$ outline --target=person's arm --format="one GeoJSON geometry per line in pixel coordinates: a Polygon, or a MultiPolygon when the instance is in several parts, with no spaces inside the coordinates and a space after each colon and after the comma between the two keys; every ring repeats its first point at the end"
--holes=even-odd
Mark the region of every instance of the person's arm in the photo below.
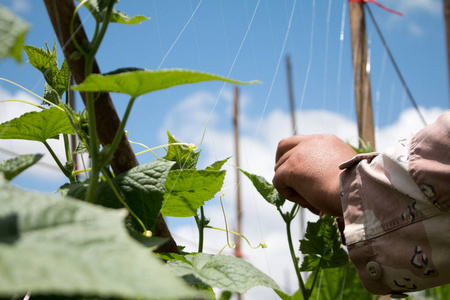
{"type": "Polygon", "coordinates": [[[450,112],[446,112],[436,122],[417,133],[399,141],[398,147],[394,152],[374,153],[358,155],[347,144],[332,135],[295,136],[281,141],[277,153],[273,184],[284,197],[316,212],[322,211],[330,215],[339,216],[343,214],[346,226],[344,232],[351,260],[357,268],[361,280],[366,289],[375,294],[399,293],[424,289],[450,282],[450,261],[447,256],[450,251],[450,219],[448,214],[450,205],[450,112]],[[339,176],[341,186],[339,192],[339,176]],[[337,167],[340,163],[341,171],[337,167]]]}
{"type": "Polygon", "coordinates": [[[345,237],[351,260],[355,264],[364,287],[372,293],[379,294],[410,292],[450,283],[450,222],[449,212],[450,202],[450,112],[445,112],[436,122],[415,134],[399,141],[396,151],[356,157],[340,166],[345,170],[341,175],[341,198],[345,224],[345,237]]]}

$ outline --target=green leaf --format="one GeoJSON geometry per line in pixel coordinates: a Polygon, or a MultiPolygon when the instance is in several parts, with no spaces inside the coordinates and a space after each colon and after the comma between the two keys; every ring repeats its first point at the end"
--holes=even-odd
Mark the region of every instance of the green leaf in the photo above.
{"type": "MultiPolygon", "coordinates": [[[[173,164],[173,162],[162,160],[155,160],[155,161],[135,167],[127,171],[112,179],[113,184],[117,187],[122,196],[131,209],[144,223],[150,231],[155,224],[164,200],[165,186],[166,179],[173,164]]],[[[123,206],[114,193],[110,186],[107,182],[101,182],[98,186],[94,198],[94,202],[103,206],[111,208],[122,208],[123,206]]],[[[76,183],[72,184],[66,184],[59,189],[60,193],[79,199],[84,199],[88,188],[88,183],[76,183]]]]}
{"type": "MultiPolygon", "coordinates": [[[[58,105],[59,104],[61,100],[60,96],[57,91],[50,86],[47,82],[45,82],[43,98],[56,105],[58,105]]],[[[40,104],[43,105],[48,105],[48,103],[44,101],[40,104]]]]}
{"type": "Polygon", "coordinates": [[[245,174],[252,182],[254,186],[263,198],[269,203],[278,207],[282,206],[285,202],[285,198],[280,195],[273,185],[268,182],[267,181],[264,177],[253,174],[250,173],[239,168],[238,168],[241,172],[245,174]]]}
{"type": "Polygon", "coordinates": [[[75,134],[69,120],[65,112],[56,107],[51,107],[51,108],[43,110],[39,112],[32,112],[26,113],[19,117],[7,122],[0,124],[0,139],[16,139],[31,140],[43,142],[50,138],[57,139],[59,134],[75,134]]]}
{"type": "Polygon", "coordinates": [[[88,148],[84,142],[79,142],[76,148],[73,152],[75,154],[79,154],[86,153],[90,152],[88,150],[88,148]]]}
{"type": "Polygon", "coordinates": [[[11,12],[4,6],[0,5],[0,60],[6,57],[11,57],[18,62],[22,62],[22,47],[24,43],[25,37],[29,29],[29,25],[20,18],[11,12]]]}
{"type": "MultiPolygon", "coordinates": [[[[349,262],[342,267],[336,268],[324,269],[320,271],[320,273],[316,283],[317,285],[313,290],[309,299],[333,300],[338,299],[347,299],[370,300],[376,298],[365,290],[362,285],[357,274],[356,268],[349,262]]],[[[306,284],[310,287],[312,283],[313,276],[310,276],[306,284]]]]}
{"type": "Polygon", "coordinates": [[[331,268],[343,266],[349,261],[348,255],[342,247],[339,230],[338,229],[336,220],[332,217],[324,215],[316,223],[308,222],[308,223],[304,239],[300,241],[300,250],[305,256],[301,266],[301,271],[312,271],[318,268],[331,268]]]}
{"type": "MultiPolygon", "coordinates": [[[[302,300],[304,299],[302,295],[301,290],[298,290],[292,295],[285,294],[285,293],[279,290],[275,290],[274,288],[274,290],[277,294],[282,300],[302,300]]],[[[313,299],[315,298],[310,298],[313,299]]]]}
{"type": "Polygon", "coordinates": [[[425,290],[425,295],[430,298],[425,298],[427,299],[450,299],[450,284],[447,284],[447,285],[436,287],[429,289],[425,290]]]}
{"type": "Polygon", "coordinates": [[[166,69],[164,70],[142,70],[111,75],[92,74],[88,76],[82,84],[71,87],[75,90],[89,92],[115,92],[127,94],[135,98],[144,94],[155,91],[169,88],[175,86],[185,84],[191,84],[201,82],[217,80],[237,84],[251,84],[259,81],[243,82],[234,80],[212,74],[195,71],[179,69],[166,69]]]}
{"type": "Polygon", "coordinates": [[[229,156],[228,158],[218,161],[217,161],[211,165],[206,168],[205,169],[205,170],[209,170],[214,171],[214,170],[218,171],[221,170],[222,166],[231,158],[229,156]]]}
{"type": "Polygon", "coordinates": [[[105,298],[148,299],[191,298],[196,294],[174,275],[156,258],[152,256],[148,249],[138,243],[130,237],[124,224],[126,210],[113,210],[71,199],[22,191],[0,181],[0,223],[9,225],[9,230],[1,230],[0,237],[0,297],[10,298],[14,295],[30,292],[35,296],[95,296],[105,298]],[[4,243],[9,238],[16,238],[14,243],[4,243]]]}
{"type": "Polygon", "coordinates": [[[53,79],[53,83],[52,86],[58,93],[61,96],[68,88],[70,77],[70,70],[65,60],[64,60],[62,64],[60,70],[59,68],[57,72],[53,79]]]}
{"type": "Polygon", "coordinates": [[[0,173],[3,173],[6,180],[11,180],[19,174],[39,161],[43,156],[43,154],[26,154],[24,155],[20,155],[16,157],[6,160],[0,162],[0,173]]]}
{"type": "MultiPolygon", "coordinates": [[[[103,22],[106,16],[107,9],[109,1],[101,0],[89,0],[84,4],[98,22],[103,22]]],[[[142,15],[138,15],[131,17],[113,8],[112,15],[110,21],[111,22],[119,23],[127,25],[133,25],[141,23],[143,21],[151,19],[142,15]]],[[[76,0],[79,2],[81,0],[76,0]]]]}
{"type": "Polygon", "coordinates": [[[44,92],[44,98],[56,104],[60,102],[54,102],[56,97],[51,94],[56,92],[60,98],[67,89],[69,83],[70,71],[65,60],[64,60],[60,69],[58,65],[56,49],[56,39],[51,51],[46,43],[46,49],[28,45],[24,46],[24,49],[28,56],[30,64],[42,73],[46,82],[46,86],[44,92]]]}
{"type": "Polygon", "coordinates": [[[166,186],[166,192],[164,197],[165,201],[161,212],[163,216],[180,217],[188,217],[197,215],[197,211],[199,207],[205,204],[205,202],[213,198],[216,193],[220,191],[225,177],[225,171],[192,170],[186,169],[184,170],[172,170],[167,177],[166,186]]]}
{"type": "Polygon", "coordinates": [[[279,288],[275,281],[261,271],[242,259],[233,256],[219,255],[214,255],[202,253],[192,255],[186,255],[185,258],[189,263],[182,260],[170,260],[166,264],[174,270],[176,274],[182,277],[186,280],[194,283],[199,281],[212,287],[243,293],[249,289],[256,286],[264,286],[279,290],[279,288]]]}
{"type": "Polygon", "coordinates": [[[201,151],[195,152],[189,146],[185,145],[172,145],[174,144],[181,143],[171,135],[167,130],[169,147],[168,147],[166,155],[163,158],[167,160],[176,162],[172,169],[195,169],[200,155],[201,151]]]}
{"type": "Polygon", "coordinates": [[[56,52],[51,52],[48,48],[46,49],[41,48],[29,45],[26,45],[23,47],[29,59],[29,63],[43,74],[46,81],[52,87],[53,79],[58,72],[58,68],[57,61],[56,52]]]}

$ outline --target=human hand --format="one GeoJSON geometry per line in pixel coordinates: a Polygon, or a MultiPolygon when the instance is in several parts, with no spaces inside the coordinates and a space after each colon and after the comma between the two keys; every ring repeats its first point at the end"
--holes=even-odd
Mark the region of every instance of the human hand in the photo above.
{"type": "Polygon", "coordinates": [[[275,175],[273,179],[273,184],[280,194],[287,199],[297,203],[315,213],[323,212],[329,215],[338,216],[342,216],[342,210],[339,193],[339,178],[342,171],[337,167],[342,163],[354,157],[357,153],[345,142],[333,135],[325,134],[320,135],[311,135],[295,136],[284,139],[279,143],[276,155],[275,175]]]}

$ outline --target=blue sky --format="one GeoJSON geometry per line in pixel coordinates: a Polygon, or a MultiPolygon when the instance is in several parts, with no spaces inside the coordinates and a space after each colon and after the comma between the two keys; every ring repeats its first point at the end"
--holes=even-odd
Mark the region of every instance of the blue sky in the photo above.
{"type": "MultiPolygon", "coordinates": [[[[292,134],[288,106],[285,59],[289,53],[292,62],[298,133],[333,133],[344,139],[356,141],[356,132],[348,9],[346,0],[315,1],[311,0],[230,0],[226,1],[188,0],[142,1],[122,0],[116,8],[130,15],[141,14],[152,18],[139,25],[129,26],[114,24],[110,26],[97,56],[101,70],[105,72],[122,67],[139,67],[149,69],[168,68],[183,68],[205,71],[241,80],[261,80],[262,84],[241,87],[241,138],[242,166],[249,171],[271,178],[277,141],[292,134]]],[[[232,85],[213,82],[178,87],[142,96],[134,105],[127,128],[131,140],[153,147],[166,143],[165,131],[169,130],[180,140],[199,145],[207,118],[206,134],[202,146],[201,167],[233,155],[232,118],[232,85]]],[[[382,4],[406,14],[401,17],[369,4],[410,89],[428,122],[432,121],[449,106],[447,65],[442,0],[378,0],[382,4]]],[[[422,126],[390,62],[372,23],[367,19],[370,50],[370,65],[377,143],[380,149],[386,148],[407,132],[419,130],[422,126]]],[[[251,213],[246,214],[246,224],[259,224],[245,233],[257,241],[263,235],[269,247],[261,258],[276,265],[290,264],[276,258],[266,259],[272,255],[280,257],[279,228],[270,209],[259,205],[259,200],[247,182],[242,181],[244,198],[249,199],[245,205],[251,213]]],[[[25,43],[43,48],[45,42],[52,44],[56,38],[42,1],[18,0],[0,0],[0,4],[6,5],[32,25],[25,43]]],[[[0,61],[0,76],[18,83],[40,95],[43,93],[44,82],[40,73],[27,63],[24,53],[24,63],[19,65],[11,60],[0,61]]],[[[66,181],[50,168],[41,165],[32,168],[13,182],[23,187],[51,192],[66,181]]],[[[0,140],[0,147],[23,153],[46,151],[34,143],[22,143],[0,140]]],[[[0,121],[4,122],[28,110],[24,104],[3,104],[0,113],[0,121]]],[[[0,98],[33,99],[29,95],[4,82],[0,82],[0,98]]],[[[235,180],[233,167],[229,169],[225,186],[228,190],[225,206],[233,210],[235,180]]],[[[114,93],[113,100],[121,116],[128,98],[114,93]]],[[[94,19],[84,9],[80,16],[88,31],[92,29],[94,19]]],[[[222,218],[216,201],[209,211],[211,218],[222,218]]],[[[267,271],[280,280],[284,273],[269,265],[267,271]]],[[[178,228],[180,239],[194,231],[188,227],[178,228]]],[[[142,163],[155,159],[149,153],[138,157],[142,163]]],[[[231,224],[234,217],[231,211],[228,218],[231,224]]],[[[62,150],[61,144],[55,143],[55,149],[62,150]]],[[[10,157],[0,152],[1,159],[10,157]]],[[[51,163],[50,156],[46,155],[45,161],[51,163]]],[[[82,103],[77,101],[78,109],[82,109],[82,103]]],[[[144,149],[134,145],[136,152],[144,149]]],[[[63,53],[58,49],[60,60],[63,53]]]]}
{"type": "MultiPolygon", "coordinates": [[[[340,0],[318,1],[255,1],[121,1],[117,8],[131,15],[141,14],[152,18],[136,26],[111,25],[96,59],[104,72],[130,66],[150,69],[165,68],[183,68],[205,71],[241,80],[259,79],[263,84],[242,87],[241,118],[259,124],[254,126],[240,126],[243,134],[258,137],[272,111],[288,113],[285,57],[290,54],[293,66],[294,93],[297,113],[315,110],[332,112],[353,121],[355,117],[348,12],[348,2],[340,0]]],[[[379,2],[404,13],[404,18],[370,5],[393,54],[418,104],[423,108],[448,109],[448,82],[444,27],[440,0],[414,0],[386,1],[379,2]]],[[[140,98],[135,105],[127,128],[131,139],[153,147],[163,143],[166,129],[180,137],[179,129],[199,122],[198,128],[181,137],[198,144],[207,118],[209,127],[224,131],[231,130],[231,100],[232,86],[219,83],[204,83],[195,85],[179,87],[146,95],[140,98]],[[197,100],[196,118],[181,113],[174,118],[173,113],[182,102],[197,92],[207,93],[212,100],[197,100]]],[[[372,91],[376,125],[380,130],[398,121],[402,112],[412,107],[372,24],[368,19],[368,36],[370,48],[372,91]]],[[[1,4],[6,5],[31,24],[31,29],[26,40],[27,44],[43,47],[45,42],[52,44],[56,36],[47,17],[44,4],[40,1],[2,0],[1,4]]],[[[41,95],[44,82],[39,72],[28,64],[24,54],[24,64],[18,65],[9,59],[0,63],[0,76],[20,84],[41,95]]],[[[326,120],[322,120],[317,124],[297,120],[299,132],[321,132],[319,128],[326,120]]],[[[112,96],[120,115],[128,99],[120,94],[112,96]]],[[[82,20],[88,31],[92,30],[93,18],[82,10],[82,20]]],[[[0,88],[12,94],[19,90],[14,86],[1,81],[0,88]]],[[[346,139],[355,138],[353,133],[341,137],[346,139]]],[[[141,163],[152,158],[142,156],[141,163]]],[[[280,136],[291,135],[289,129],[280,136]]],[[[45,184],[44,190],[55,189],[45,184]]],[[[78,108],[82,109],[82,103],[78,101],[78,108]]]]}

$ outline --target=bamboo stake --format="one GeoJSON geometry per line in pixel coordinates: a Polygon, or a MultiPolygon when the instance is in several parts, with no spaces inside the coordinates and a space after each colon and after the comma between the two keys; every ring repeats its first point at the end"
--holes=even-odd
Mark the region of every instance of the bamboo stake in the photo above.
{"type": "MultiPolygon", "coordinates": [[[[70,22],[75,10],[74,0],[44,0],[45,5],[50,19],[64,54],[67,63],[76,83],[79,84],[84,81],[85,77],[84,67],[85,61],[83,57],[77,59],[73,58],[72,54],[78,52],[72,41],[72,37],[70,31],[70,22]]],[[[97,132],[100,142],[104,145],[111,144],[118,128],[121,123],[110,97],[109,93],[99,93],[96,97],[95,105],[97,132]]],[[[137,159],[124,133],[122,139],[111,162],[111,165],[116,175],[120,174],[138,165],[137,159]]],[[[154,235],[167,238],[170,240],[156,250],[159,252],[179,252],[176,244],[163,218],[160,214],[155,225],[154,235]]],[[[87,37],[78,15],[76,15],[74,24],[75,32],[74,37],[81,46],[87,41],[87,37]]],[[[94,60],[93,69],[93,73],[101,73],[98,64],[94,60]]],[[[82,99],[86,104],[85,93],[81,93],[82,99]]]]}
{"type": "Polygon", "coordinates": [[[375,150],[374,124],[373,121],[373,113],[371,96],[370,75],[370,71],[368,68],[368,53],[366,29],[364,10],[365,2],[349,2],[349,10],[352,50],[353,72],[354,78],[355,96],[358,131],[358,136],[367,144],[369,144],[375,150]]]}

